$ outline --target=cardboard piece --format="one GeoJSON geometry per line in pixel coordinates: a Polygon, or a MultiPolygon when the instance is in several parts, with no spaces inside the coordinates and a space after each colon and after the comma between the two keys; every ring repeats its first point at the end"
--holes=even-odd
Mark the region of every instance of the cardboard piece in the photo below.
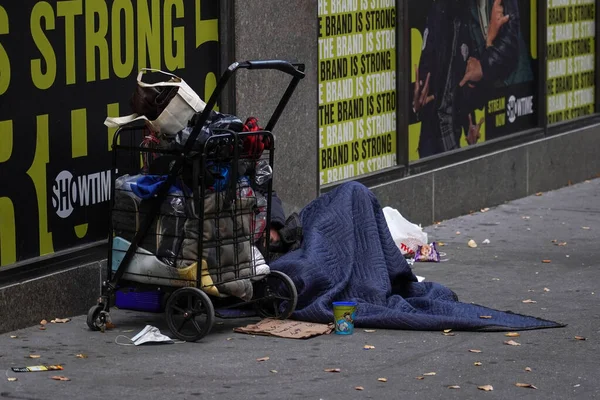
{"type": "Polygon", "coordinates": [[[326,324],[312,323],[300,321],[288,320],[280,320],[267,318],[262,320],[256,324],[251,324],[244,327],[234,328],[234,332],[258,335],[272,336],[295,339],[303,339],[331,333],[333,329],[333,324],[326,324]]]}

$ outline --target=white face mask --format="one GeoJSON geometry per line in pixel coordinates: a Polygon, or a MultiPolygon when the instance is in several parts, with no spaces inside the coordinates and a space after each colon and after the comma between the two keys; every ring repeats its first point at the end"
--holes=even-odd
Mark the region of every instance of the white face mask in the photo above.
{"type": "Polygon", "coordinates": [[[167,336],[162,334],[158,328],[146,324],[146,327],[131,339],[134,345],[139,345],[147,343],[174,343],[172,339],[167,336]]]}

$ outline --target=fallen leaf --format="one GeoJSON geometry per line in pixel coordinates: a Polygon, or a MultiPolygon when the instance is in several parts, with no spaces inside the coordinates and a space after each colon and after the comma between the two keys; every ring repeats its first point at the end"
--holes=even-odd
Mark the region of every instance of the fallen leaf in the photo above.
{"type": "Polygon", "coordinates": [[[362,348],[366,350],[375,349],[375,346],[371,345],[366,345],[362,348]]]}
{"type": "Polygon", "coordinates": [[[429,373],[424,373],[423,376],[435,376],[436,374],[436,372],[427,372],[429,373]]]}
{"type": "Polygon", "coordinates": [[[580,336],[575,336],[576,341],[577,340],[581,340],[583,341],[587,340],[586,337],[580,336]]]}
{"type": "Polygon", "coordinates": [[[520,333],[516,332],[509,332],[505,334],[505,336],[510,337],[519,337],[520,335],[520,333]]]}
{"type": "Polygon", "coordinates": [[[52,323],[66,323],[70,321],[70,318],[56,318],[56,319],[49,321],[52,323]]]}
{"type": "Polygon", "coordinates": [[[556,244],[558,245],[556,246],[566,246],[567,244],[567,242],[561,242],[556,244]]]}
{"type": "Polygon", "coordinates": [[[542,196],[543,194],[543,192],[539,192],[534,195],[538,196],[542,196]]]}
{"type": "Polygon", "coordinates": [[[527,383],[517,383],[515,384],[517,387],[528,388],[537,389],[537,387],[531,384],[527,383]]]}
{"type": "Polygon", "coordinates": [[[261,358],[257,358],[256,361],[261,362],[266,361],[270,359],[270,357],[263,357],[261,358]]]}
{"type": "Polygon", "coordinates": [[[371,333],[376,332],[376,330],[374,329],[365,329],[364,332],[371,333]]]}
{"type": "Polygon", "coordinates": [[[468,246],[472,248],[476,248],[477,247],[477,243],[472,239],[470,240],[469,240],[467,244],[468,244],[468,246]]]}
{"type": "Polygon", "coordinates": [[[534,303],[538,303],[537,302],[531,299],[525,299],[527,300],[523,300],[522,303],[530,304],[534,303]]]}
{"type": "Polygon", "coordinates": [[[40,358],[42,356],[34,354],[30,354],[29,357],[29,358],[36,359],[40,358]]]}
{"type": "Polygon", "coordinates": [[[40,321],[40,325],[46,325],[47,323],[48,322],[44,319],[40,321]]]}
{"type": "Polygon", "coordinates": [[[507,340],[509,341],[504,341],[504,344],[514,346],[520,346],[521,344],[517,342],[512,340],[507,340]]]}
{"type": "Polygon", "coordinates": [[[356,386],[354,389],[358,391],[363,391],[364,389],[364,387],[360,386],[356,386]]]}
{"type": "Polygon", "coordinates": [[[63,376],[52,376],[51,379],[61,381],[70,381],[70,378],[63,376]]]}
{"type": "Polygon", "coordinates": [[[447,387],[450,389],[460,389],[460,386],[456,385],[452,385],[447,387]]]}
{"type": "Polygon", "coordinates": [[[81,354],[76,354],[76,357],[81,359],[85,359],[89,357],[88,356],[84,354],[80,353],[81,354]]]}
{"type": "Polygon", "coordinates": [[[526,367],[524,370],[527,372],[532,372],[532,369],[530,367],[526,367]]]}
{"type": "Polygon", "coordinates": [[[341,369],[337,368],[328,368],[323,370],[326,372],[338,373],[341,372],[341,369]]]}
{"type": "Polygon", "coordinates": [[[457,335],[453,332],[443,332],[441,333],[445,336],[454,336],[457,335]]]}
{"type": "Polygon", "coordinates": [[[481,209],[480,211],[483,213],[484,213],[490,210],[490,209],[486,207],[486,208],[481,209]]]}
{"type": "Polygon", "coordinates": [[[474,353],[482,353],[482,350],[474,349],[470,349],[469,352],[474,353]]]}
{"type": "Polygon", "coordinates": [[[110,322],[106,322],[105,326],[105,330],[106,329],[110,330],[115,328],[116,327],[113,323],[109,321],[110,322]]]}
{"type": "Polygon", "coordinates": [[[447,245],[443,242],[436,242],[437,246],[444,247],[442,246],[446,246],[447,245]]]}
{"type": "Polygon", "coordinates": [[[550,292],[550,290],[551,289],[547,288],[542,289],[545,291],[543,292],[550,292]]]}
{"type": "Polygon", "coordinates": [[[270,370],[270,372],[275,374],[279,372],[276,370],[270,370]]]}
{"type": "Polygon", "coordinates": [[[422,376],[418,376],[414,379],[420,380],[424,380],[425,378],[422,376]]]}
{"type": "Polygon", "coordinates": [[[545,259],[541,261],[543,262],[541,263],[551,263],[551,260],[547,259],[545,259]]]}
{"type": "Polygon", "coordinates": [[[9,382],[13,382],[18,380],[18,378],[14,377],[9,377],[7,378],[9,382]]]}
{"type": "Polygon", "coordinates": [[[456,231],[456,235],[460,235],[462,233],[460,231],[456,231]]]}
{"type": "Polygon", "coordinates": [[[486,244],[490,244],[490,240],[488,239],[486,239],[481,243],[486,244]]]}
{"type": "Polygon", "coordinates": [[[490,319],[493,317],[489,315],[481,315],[483,316],[479,316],[479,318],[484,319],[490,319]]]}
{"type": "Polygon", "coordinates": [[[582,229],[587,230],[591,229],[589,228],[591,227],[583,226],[582,229]]]}
{"type": "Polygon", "coordinates": [[[14,339],[19,337],[15,335],[11,335],[10,338],[14,339]]]}
{"type": "Polygon", "coordinates": [[[493,391],[493,386],[491,385],[485,385],[481,386],[478,386],[479,391],[480,390],[487,391],[493,391]]]}
{"type": "Polygon", "coordinates": [[[380,382],[387,382],[387,378],[378,378],[377,380],[380,382]]]}
{"type": "Polygon", "coordinates": [[[482,366],[482,362],[481,362],[477,361],[479,362],[474,362],[474,366],[482,366]]]}

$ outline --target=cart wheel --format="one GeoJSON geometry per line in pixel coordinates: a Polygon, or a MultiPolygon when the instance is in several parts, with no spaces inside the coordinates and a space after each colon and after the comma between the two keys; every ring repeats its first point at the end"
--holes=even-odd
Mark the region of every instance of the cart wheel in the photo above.
{"type": "Polygon", "coordinates": [[[95,305],[90,308],[88,312],[86,321],[89,328],[93,331],[100,331],[106,322],[104,317],[102,313],[104,306],[100,305],[95,305]]]}
{"type": "Polygon", "coordinates": [[[170,330],[177,338],[184,341],[193,342],[201,339],[210,332],[214,321],[214,307],[208,295],[199,289],[191,287],[187,287],[178,289],[169,296],[165,310],[167,323],[170,330]]]}
{"type": "Polygon", "coordinates": [[[285,274],[279,271],[271,271],[264,279],[258,282],[255,287],[255,298],[258,300],[255,304],[255,310],[261,317],[266,318],[286,319],[291,316],[295,309],[297,304],[298,297],[296,288],[292,280],[285,274]]]}

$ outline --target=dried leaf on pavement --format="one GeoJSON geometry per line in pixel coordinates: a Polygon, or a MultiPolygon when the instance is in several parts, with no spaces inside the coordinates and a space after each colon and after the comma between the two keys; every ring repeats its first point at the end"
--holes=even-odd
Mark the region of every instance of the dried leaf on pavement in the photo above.
{"type": "Polygon", "coordinates": [[[270,359],[270,357],[263,357],[261,358],[257,358],[256,361],[261,362],[266,361],[270,359]]]}
{"type": "Polygon", "coordinates": [[[110,321],[105,324],[105,329],[110,330],[115,328],[117,326],[112,323],[113,322],[110,322],[110,321]]]}
{"type": "Polygon", "coordinates": [[[444,247],[442,246],[446,246],[447,245],[443,242],[436,242],[437,246],[444,247]]]}
{"type": "Polygon", "coordinates": [[[456,231],[456,235],[460,235],[462,233],[460,231],[456,231]]]}
{"type": "Polygon", "coordinates": [[[510,337],[518,337],[521,335],[517,332],[509,332],[505,334],[505,336],[510,337]]]}
{"type": "Polygon", "coordinates": [[[526,367],[524,370],[527,372],[532,372],[532,369],[530,367],[526,367]]]}
{"type": "Polygon", "coordinates": [[[375,346],[371,345],[366,345],[362,348],[366,350],[375,349],[375,346]]]}
{"type": "Polygon", "coordinates": [[[486,208],[481,209],[480,211],[483,213],[484,213],[490,210],[490,209],[486,207],[486,208]]]}
{"type": "Polygon", "coordinates": [[[543,291],[546,292],[550,292],[550,289],[548,288],[544,288],[543,291]]]}
{"type": "Polygon", "coordinates": [[[538,196],[542,196],[543,194],[543,192],[538,192],[534,195],[538,196]]]}
{"type": "Polygon", "coordinates": [[[447,387],[450,389],[460,389],[460,386],[458,385],[452,385],[447,387]]]}
{"type": "Polygon", "coordinates": [[[70,381],[70,378],[63,376],[52,376],[51,379],[61,381],[70,381]]]}
{"type": "Polygon", "coordinates": [[[531,384],[527,383],[516,383],[515,385],[518,387],[526,388],[537,389],[537,387],[531,384]]]}
{"type": "Polygon", "coordinates": [[[365,329],[364,332],[371,333],[376,332],[376,330],[374,329],[365,329]]]}
{"type": "Polygon", "coordinates": [[[19,337],[16,335],[11,335],[10,338],[15,339],[19,337]]]}
{"type": "Polygon", "coordinates": [[[422,376],[418,376],[414,379],[420,380],[424,380],[425,378],[422,376]]]}
{"type": "Polygon", "coordinates": [[[531,299],[525,299],[527,300],[523,300],[522,303],[531,304],[536,303],[538,302],[531,299]]]}
{"type": "Polygon", "coordinates": [[[85,354],[81,353],[80,354],[76,354],[76,357],[81,359],[85,359],[89,357],[85,354]]]}
{"type": "Polygon", "coordinates": [[[476,248],[477,247],[477,243],[472,239],[470,240],[469,240],[467,244],[468,244],[468,246],[472,248],[476,248]]]}
{"type": "Polygon", "coordinates": [[[489,315],[481,315],[483,316],[479,316],[479,318],[484,319],[490,319],[493,317],[489,315]]]}
{"type": "Polygon", "coordinates": [[[41,357],[40,355],[35,354],[31,354],[27,357],[34,359],[37,359],[41,357]]]}
{"type": "Polygon", "coordinates": [[[591,227],[583,226],[582,229],[587,230],[591,229],[589,228],[591,227]]]}
{"type": "Polygon", "coordinates": [[[567,242],[561,242],[556,244],[558,246],[566,246],[567,244],[567,242]]]}
{"type": "Polygon", "coordinates": [[[378,378],[377,380],[380,382],[387,382],[387,378],[378,378]]]}
{"type": "Polygon", "coordinates": [[[509,341],[504,341],[504,344],[514,346],[520,346],[521,344],[517,342],[512,340],[507,340],[509,341]]]}
{"type": "Polygon", "coordinates": [[[19,380],[15,377],[9,377],[7,378],[9,382],[13,382],[19,380]]]}
{"type": "Polygon", "coordinates": [[[482,362],[481,362],[477,361],[479,362],[474,362],[474,366],[482,366],[482,362]]]}
{"type": "Polygon", "coordinates": [[[470,349],[469,352],[474,353],[481,353],[482,351],[483,350],[475,349],[470,349]]]}
{"type": "Polygon", "coordinates": [[[338,373],[341,372],[341,369],[337,368],[328,368],[323,370],[326,372],[338,373]]]}
{"type": "Polygon", "coordinates": [[[583,341],[587,340],[586,337],[580,336],[575,336],[576,341],[577,340],[581,340],[583,341]]]}
{"type": "Polygon", "coordinates": [[[44,319],[40,321],[40,325],[46,325],[47,323],[48,322],[44,319]]]}
{"type": "Polygon", "coordinates": [[[541,263],[551,263],[551,260],[547,259],[545,259],[541,261],[543,262],[541,263]]]}
{"type": "Polygon", "coordinates": [[[52,323],[66,323],[70,321],[70,318],[54,318],[56,319],[49,321],[52,323]]]}
{"type": "Polygon", "coordinates": [[[441,333],[445,336],[454,336],[457,335],[453,332],[443,332],[441,333]]]}
{"type": "Polygon", "coordinates": [[[270,372],[275,374],[279,372],[276,370],[270,370],[270,372]]]}
{"type": "Polygon", "coordinates": [[[423,376],[435,376],[436,374],[436,372],[430,372],[426,373],[423,373],[423,376]]]}
{"type": "Polygon", "coordinates": [[[449,333],[453,330],[451,329],[446,329],[442,331],[445,333],[449,333]]]}
{"type": "Polygon", "coordinates": [[[493,386],[491,385],[481,385],[483,386],[478,386],[479,391],[480,390],[487,391],[493,391],[493,386]]]}
{"type": "Polygon", "coordinates": [[[364,387],[360,386],[356,386],[354,389],[358,391],[360,391],[364,390],[364,387]]]}

